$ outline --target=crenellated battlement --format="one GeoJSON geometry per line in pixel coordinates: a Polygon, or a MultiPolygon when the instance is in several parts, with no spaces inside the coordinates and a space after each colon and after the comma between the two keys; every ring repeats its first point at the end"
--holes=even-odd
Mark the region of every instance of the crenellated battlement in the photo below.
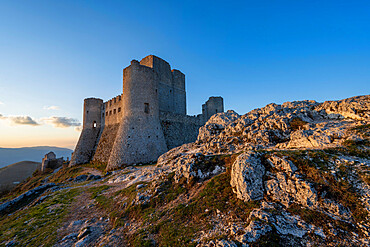
{"type": "Polygon", "coordinates": [[[104,103],[104,107],[102,115],[105,117],[104,123],[107,125],[115,124],[119,123],[121,118],[122,118],[122,94],[121,94],[105,102],[104,103]]]}

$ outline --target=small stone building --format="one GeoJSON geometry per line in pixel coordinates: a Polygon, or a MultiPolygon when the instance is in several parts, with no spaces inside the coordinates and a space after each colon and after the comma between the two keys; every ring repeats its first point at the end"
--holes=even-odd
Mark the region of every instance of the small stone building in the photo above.
{"type": "Polygon", "coordinates": [[[153,55],[149,55],[140,61],[132,60],[130,65],[123,70],[123,93],[105,102],[97,98],[88,98],[84,100],[83,127],[80,137],[70,162],[70,166],[93,161],[107,163],[109,169],[136,163],[144,163],[155,161],[160,155],[173,148],[196,140],[199,129],[213,114],[224,111],[223,101],[222,97],[211,97],[202,107],[202,114],[195,116],[188,116],[186,109],[185,75],[179,70],[171,69],[170,65],[162,59],[153,55]]]}
{"type": "Polygon", "coordinates": [[[45,171],[48,168],[54,169],[58,168],[62,166],[64,161],[63,157],[59,158],[56,158],[56,156],[54,152],[50,152],[46,154],[42,160],[41,171],[45,171]]]}

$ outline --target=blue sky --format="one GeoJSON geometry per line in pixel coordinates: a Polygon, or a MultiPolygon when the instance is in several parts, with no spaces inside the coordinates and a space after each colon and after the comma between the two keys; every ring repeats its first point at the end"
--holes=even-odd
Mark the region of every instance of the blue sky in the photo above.
{"type": "Polygon", "coordinates": [[[242,114],[272,102],[279,103],[296,100],[311,99],[319,101],[340,99],[370,92],[370,1],[362,1],[186,1],[0,1],[0,147],[47,145],[73,147],[79,135],[75,128],[82,119],[82,103],[84,98],[93,96],[108,100],[122,91],[122,69],[130,64],[131,59],[140,59],[152,53],[168,61],[172,66],[186,74],[188,114],[198,114],[201,110],[201,105],[210,96],[223,95],[226,109],[233,109],[242,114]],[[32,124],[27,117],[39,124],[32,124]]]}

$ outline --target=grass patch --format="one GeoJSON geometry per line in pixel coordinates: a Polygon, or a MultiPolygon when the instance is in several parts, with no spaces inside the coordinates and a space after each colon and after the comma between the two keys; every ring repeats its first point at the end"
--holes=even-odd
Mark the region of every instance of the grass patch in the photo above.
{"type": "Polygon", "coordinates": [[[101,194],[112,186],[104,185],[102,186],[92,187],[88,189],[88,191],[91,195],[91,198],[95,200],[100,208],[108,210],[114,206],[113,202],[113,198],[105,196],[105,195],[101,194]]]}
{"type": "Polygon", "coordinates": [[[85,167],[93,168],[98,170],[102,172],[103,173],[105,173],[107,171],[106,167],[107,169],[107,164],[103,162],[93,161],[89,163],[82,165],[85,167]]]}
{"type": "Polygon", "coordinates": [[[0,218],[0,244],[14,238],[18,246],[39,246],[41,242],[45,246],[52,246],[57,240],[55,236],[56,233],[62,223],[64,218],[68,213],[70,204],[74,197],[79,193],[79,189],[73,189],[56,192],[56,193],[39,204],[4,217],[0,218]]]}

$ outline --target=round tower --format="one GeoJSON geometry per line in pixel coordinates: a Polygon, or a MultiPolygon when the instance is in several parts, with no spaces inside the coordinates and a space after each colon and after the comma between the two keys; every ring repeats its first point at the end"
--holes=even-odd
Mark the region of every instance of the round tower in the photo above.
{"type": "Polygon", "coordinates": [[[123,70],[122,120],[116,136],[111,155],[108,162],[108,169],[112,169],[124,165],[130,165],[136,163],[146,163],[156,160],[162,154],[167,151],[167,148],[163,132],[160,124],[159,115],[159,110],[158,87],[159,81],[157,73],[151,68],[146,66],[140,65],[139,61],[133,60],[130,66],[123,70]]]}
{"type": "Polygon", "coordinates": [[[73,153],[70,162],[70,166],[78,164],[88,163],[93,156],[95,149],[96,143],[97,143],[102,125],[102,109],[104,112],[103,105],[103,100],[96,98],[88,98],[84,100],[83,124],[83,128],[79,140],[73,153]]]}
{"type": "Polygon", "coordinates": [[[83,129],[88,129],[86,128],[92,129],[96,129],[101,127],[102,121],[102,111],[103,101],[102,99],[94,98],[86,98],[84,101],[83,125],[83,129]]]}

